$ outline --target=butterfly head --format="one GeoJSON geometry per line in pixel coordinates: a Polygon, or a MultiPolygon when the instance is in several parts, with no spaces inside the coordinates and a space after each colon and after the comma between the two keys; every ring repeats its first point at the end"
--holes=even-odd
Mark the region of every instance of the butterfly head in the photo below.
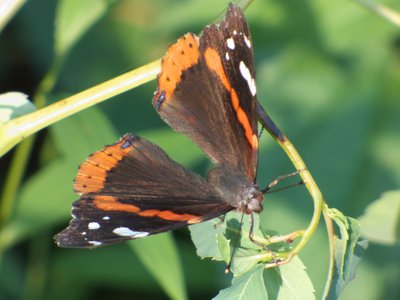
{"type": "Polygon", "coordinates": [[[262,207],[263,195],[255,183],[245,176],[244,173],[230,168],[220,166],[213,169],[208,173],[208,180],[213,187],[217,190],[224,200],[237,209],[247,214],[254,212],[262,212],[262,207]]]}

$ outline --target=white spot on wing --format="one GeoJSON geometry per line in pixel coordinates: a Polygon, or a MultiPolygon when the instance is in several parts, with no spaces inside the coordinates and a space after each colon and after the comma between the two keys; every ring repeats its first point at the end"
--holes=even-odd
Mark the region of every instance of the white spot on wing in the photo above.
{"type": "Polygon", "coordinates": [[[110,217],[109,216],[105,216],[101,219],[106,220],[110,220],[110,217]]]}
{"type": "Polygon", "coordinates": [[[94,245],[94,246],[98,246],[102,244],[101,242],[97,241],[88,241],[88,243],[94,245]]]}
{"type": "Polygon", "coordinates": [[[114,233],[120,236],[135,237],[137,238],[142,237],[149,235],[149,232],[134,231],[126,227],[118,227],[113,230],[113,234],[114,233]]]}
{"type": "Polygon", "coordinates": [[[256,90],[255,81],[252,77],[249,70],[242,60],[239,65],[239,66],[241,74],[246,81],[247,81],[251,94],[254,96],[256,95],[256,90]]]}
{"type": "Polygon", "coordinates": [[[83,236],[87,234],[86,232],[82,232],[81,235],[83,235],[83,236]]]}
{"type": "Polygon", "coordinates": [[[229,60],[230,58],[228,52],[226,52],[225,56],[226,60],[229,60]]]}
{"type": "Polygon", "coordinates": [[[235,31],[234,29],[233,34],[236,35],[237,33],[236,29],[235,31]]]}
{"type": "Polygon", "coordinates": [[[88,229],[93,230],[99,229],[100,228],[100,224],[96,222],[90,222],[88,225],[88,229]]]}
{"type": "Polygon", "coordinates": [[[227,47],[232,50],[235,49],[235,44],[233,38],[229,38],[227,40],[226,39],[227,47]]]}
{"type": "Polygon", "coordinates": [[[248,39],[246,35],[242,36],[244,37],[244,40],[248,48],[251,48],[251,43],[249,39],[248,39]]]}

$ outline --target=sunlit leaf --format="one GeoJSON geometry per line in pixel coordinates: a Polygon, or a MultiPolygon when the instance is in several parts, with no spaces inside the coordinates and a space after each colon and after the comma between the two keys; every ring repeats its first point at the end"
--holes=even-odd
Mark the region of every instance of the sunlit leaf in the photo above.
{"type": "Polygon", "coordinates": [[[234,278],[231,286],[223,290],[213,299],[218,300],[235,300],[258,299],[269,299],[264,283],[263,275],[264,267],[261,265],[252,269],[252,270],[234,278]]]}
{"type": "Polygon", "coordinates": [[[28,100],[28,96],[22,93],[16,92],[9,92],[0,95],[0,124],[28,113],[32,112],[36,109],[32,102],[28,100]]]}
{"type": "Polygon", "coordinates": [[[333,280],[329,291],[325,291],[326,297],[328,299],[337,299],[347,284],[353,279],[362,255],[368,244],[366,240],[361,237],[360,227],[360,223],[356,220],[352,218],[344,216],[342,213],[335,209],[330,209],[328,213],[339,229],[334,238],[334,262],[333,277],[328,280],[333,280]]]}
{"type": "Polygon", "coordinates": [[[60,56],[68,51],[86,31],[97,21],[103,16],[110,4],[114,2],[114,0],[87,0],[83,1],[77,0],[63,0],[59,2],[56,19],[56,26],[55,43],[56,51],[60,56]]]}
{"type": "Polygon", "coordinates": [[[369,205],[366,209],[364,215],[359,218],[361,225],[361,233],[371,241],[378,243],[393,245],[400,243],[400,190],[385,192],[380,198],[369,205]]]}
{"type": "Polygon", "coordinates": [[[290,263],[277,268],[268,269],[264,271],[264,279],[268,294],[270,299],[284,300],[285,299],[310,300],[315,299],[315,291],[312,283],[306,271],[306,268],[299,257],[294,257],[290,263]]]}
{"type": "Polygon", "coordinates": [[[181,300],[186,298],[185,282],[181,265],[177,249],[175,243],[170,234],[166,233],[132,241],[128,243],[142,262],[162,287],[171,299],[181,300]]]}

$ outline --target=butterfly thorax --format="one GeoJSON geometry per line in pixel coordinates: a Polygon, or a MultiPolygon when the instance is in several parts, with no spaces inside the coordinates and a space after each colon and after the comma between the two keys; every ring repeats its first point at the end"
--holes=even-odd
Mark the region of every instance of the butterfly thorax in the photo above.
{"type": "Polygon", "coordinates": [[[263,195],[255,183],[250,180],[241,172],[240,173],[225,166],[226,167],[217,167],[211,170],[208,174],[208,181],[218,192],[223,198],[227,202],[238,210],[250,215],[253,212],[258,212],[262,211],[262,207],[263,195]]]}

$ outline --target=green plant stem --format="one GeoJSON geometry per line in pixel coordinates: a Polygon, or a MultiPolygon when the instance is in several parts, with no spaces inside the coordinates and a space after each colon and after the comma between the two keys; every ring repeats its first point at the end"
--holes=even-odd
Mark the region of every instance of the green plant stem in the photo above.
{"type": "Polygon", "coordinates": [[[324,204],[323,213],[328,234],[329,244],[329,266],[326,284],[324,290],[323,294],[322,299],[326,299],[328,295],[331,288],[333,278],[335,263],[334,251],[335,241],[334,237],[335,235],[333,223],[332,218],[327,214],[328,206],[324,204]]]}
{"type": "Polygon", "coordinates": [[[5,182],[4,188],[1,196],[0,209],[0,224],[3,225],[7,223],[11,216],[13,212],[13,204],[24,173],[31,149],[34,141],[34,137],[30,137],[22,142],[17,148],[12,159],[7,176],[5,182]]]}
{"type": "Polygon", "coordinates": [[[291,261],[291,259],[301,251],[308,242],[317,228],[318,226],[323,207],[324,201],[322,194],[319,189],[312,176],[301,157],[291,142],[283,135],[280,139],[274,136],[274,137],[286,153],[299,173],[314,202],[314,208],[313,215],[310,222],[308,226],[304,231],[302,236],[301,236],[300,240],[288,254],[286,259],[277,263],[266,264],[266,267],[272,267],[285,264],[291,261]]]}
{"type": "Polygon", "coordinates": [[[154,79],[160,70],[160,62],[158,60],[91,88],[67,98],[34,112],[10,121],[0,128],[0,138],[1,142],[0,149],[0,156],[4,154],[17,144],[27,137],[52,124],[71,115],[98,103],[154,79]]]}
{"type": "MultiPolygon", "coordinates": [[[[13,212],[15,199],[25,172],[27,163],[34,143],[35,137],[33,136],[22,142],[18,147],[12,159],[9,171],[7,175],[3,191],[1,195],[0,212],[0,226],[6,224],[13,212]]],[[[63,61],[64,60],[60,57],[54,59],[53,63],[39,85],[34,97],[33,98],[33,102],[38,109],[43,108],[46,104],[46,96],[53,88],[62,65],[63,61]]],[[[2,131],[11,121],[0,128],[0,138],[2,131]]]]}
{"type": "Polygon", "coordinates": [[[25,284],[23,287],[23,293],[22,295],[23,299],[34,300],[44,299],[44,293],[48,275],[48,268],[49,250],[48,234],[43,235],[31,239],[29,246],[29,251],[28,256],[27,267],[25,273],[25,284]]]}
{"type": "Polygon", "coordinates": [[[400,27],[400,13],[399,13],[384,6],[380,4],[377,4],[370,0],[352,0],[355,2],[371,11],[387,20],[400,27]]]}

